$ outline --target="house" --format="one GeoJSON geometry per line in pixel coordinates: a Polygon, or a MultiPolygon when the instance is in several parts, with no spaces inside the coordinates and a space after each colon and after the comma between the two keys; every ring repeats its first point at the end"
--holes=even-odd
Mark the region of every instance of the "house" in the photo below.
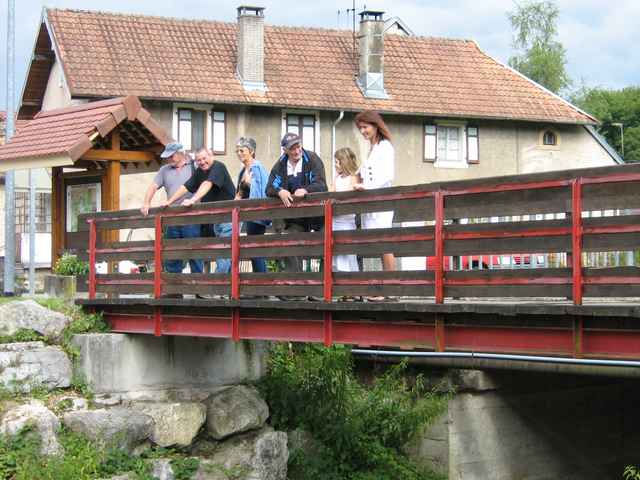
{"type": "MultiPolygon", "coordinates": [[[[383,12],[362,11],[356,42],[351,31],[266,25],[264,8],[239,6],[236,23],[44,8],[19,111],[19,119],[31,119],[38,111],[133,94],[162,126],[189,149],[209,146],[235,176],[240,168],[234,152],[234,141],[243,134],[257,138],[257,156],[269,167],[280,155],[279,139],[287,130],[301,134],[304,146],[320,154],[329,173],[335,147],[350,146],[363,158],[368,150],[353,123],[355,113],[368,108],[382,111],[391,130],[396,151],[396,185],[615,164],[621,160],[593,132],[598,120],[484,53],[474,41],[414,36],[402,21],[385,22],[383,12]]],[[[120,208],[136,208],[153,173],[135,173],[123,180],[120,196],[120,208]]]]}

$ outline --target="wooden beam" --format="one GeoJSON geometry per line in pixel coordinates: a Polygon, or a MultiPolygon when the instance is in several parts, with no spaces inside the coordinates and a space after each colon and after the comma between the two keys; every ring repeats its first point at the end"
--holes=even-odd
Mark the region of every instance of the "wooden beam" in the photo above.
{"type": "Polygon", "coordinates": [[[148,151],[137,151],[115,150],[103,150],[91,149],[81,156],[81,160],[96,161],[113,161],[136,162],[150,162],[156,160],[156,154],[148,151]]]}
{"type": "Polygon", "coordinates": [[[52,269],[60,256],[64,248],[65,228],[65,198],[63,174],[63,167],[52,167],[52,240],[51,263],[52,269]]]}

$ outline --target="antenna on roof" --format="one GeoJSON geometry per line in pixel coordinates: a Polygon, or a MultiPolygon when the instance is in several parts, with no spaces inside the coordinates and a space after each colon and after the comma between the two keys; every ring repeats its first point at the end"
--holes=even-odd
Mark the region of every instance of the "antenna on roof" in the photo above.
{"type": "MultiPolygon", "coordinates": [[[[354,64],[357,63],[356,48],[356,40],[355,21],[356,13],[355,4],[355,0],[352,0],[352,8],[346,10],[347,14],[347,21],[349,12],[351,12],[353,21],[352,22],[352,52],[354,64]]],[[[356,69],[356,75],[357,73],[357,67],[356,69]]]]}

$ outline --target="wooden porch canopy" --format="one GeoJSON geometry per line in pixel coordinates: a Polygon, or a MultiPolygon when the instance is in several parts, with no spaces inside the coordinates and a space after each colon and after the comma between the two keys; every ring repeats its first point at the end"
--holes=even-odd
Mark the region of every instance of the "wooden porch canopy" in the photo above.
{"type": "Polygon", "coordinates": [[[136,96],[128,96],[113,99],[88,103],[78,106],[40,112],[31,120],[24,123],[8,143],[0,147],[0,171],[40,168],[52,168],[52,262],[64,248],[65,226],[65,198],[63,168],[83,169],[94,172],[101,177],[101,210],[120,210],[120,180],[121,168],[133,173],[147,171],[152,163],[159,162],[159,153],[171,138],[143,107],[136,96]]]}

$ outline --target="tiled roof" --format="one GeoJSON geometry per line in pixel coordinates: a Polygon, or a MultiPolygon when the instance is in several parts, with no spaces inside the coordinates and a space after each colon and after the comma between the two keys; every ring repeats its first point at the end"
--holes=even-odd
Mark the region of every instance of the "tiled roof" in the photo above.
{"type": "Polygon", "coordinates": [[[8,144],[0,146],[0,161],[18,161],[36,158],[55,157],[67,157],[72,161],[76,161],[87,151],[93,147],[93,141],[97,136],[105,137],[115,128],[126,120],[139,122],[162,143],[170,141],[162,129],[141,106],[140,101],[134,96],[88,103],[79,106],[53,110],[38,113],[34,119],[23,124],[8,144]]]}
{"type": "Polygon", "coordinates": [[[483,53],[473,41],[391,35],[385,36],[385,87],[390,99],[378,100],[365,98],[356,84],[357,61],[352,50],[352,36],[350,31],[265,26],[265,73],[266,93],[246,92],[236,76],[236,23],[229,23],[69,10],[48,10],[47,12],[72,96],[107,97],[131,94],[146,98],[234,104],[249,104],[354,111],[371,108],[390,113],[451,117],[511,119],[565,123],[595,123],[594,119],[483,53]]]}

